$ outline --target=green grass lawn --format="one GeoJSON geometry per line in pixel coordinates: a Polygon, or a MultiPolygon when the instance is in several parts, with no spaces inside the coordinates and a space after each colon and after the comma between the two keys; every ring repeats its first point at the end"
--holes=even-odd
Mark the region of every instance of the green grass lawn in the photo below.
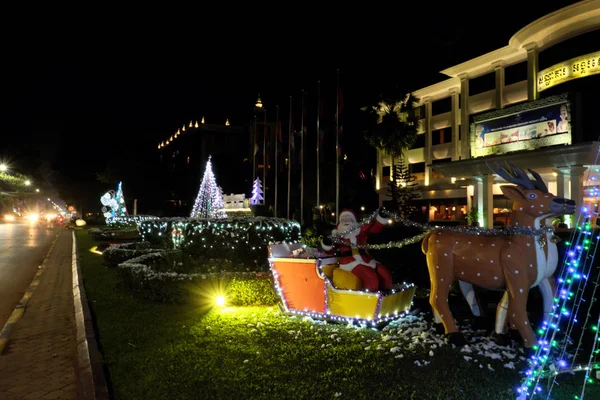
{"type": "MultiPolygon", "coordinates": [[[[481,331],[466,330],[466,334],[475,342],[466,350],[444,344],[441,337],[432,331],[430,321],[422,314],[394,322],[381,331],[311,321],[282,314],[277,307],[252,307],[225,309],[153,304],[130,296],[121,285],[115,269],[104,267],[101,256],[88,250],[97,244],[84,230],[76,232],[85,288],[94,315],[108,376],[110,389],[115,400],[156,399],[431,399],[515,399],[514,388],[519,384],[524,363],[518,347],[499,348],[481,336],[481,331]]],[[[561,376],[558,386],[554,386],[551,394],[553,399],[571,399],[580,394],[584,374],[579,373],[573,376],[561,376]]],[[[585,399],[600,398],[600,392],[596,383],[586,388],[585,399]]]]}

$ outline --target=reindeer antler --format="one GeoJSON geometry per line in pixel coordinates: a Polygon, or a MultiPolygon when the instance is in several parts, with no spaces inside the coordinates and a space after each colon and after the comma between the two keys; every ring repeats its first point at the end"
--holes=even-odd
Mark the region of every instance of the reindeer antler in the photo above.
{"type": "Polygon", "coordinates": [[[531,169],[527,170],[535,177],[536,181],[535,180],[535,185],[538,189],[544,193],[548,193],[548,189],[545,183],[539,174],[531,169]]]}
{"type": "Polygon", "coordinates": [[[530,180],[526,172],[521,171],[513,165],[507,162],[507,167],[502,167],[496,160],[494,167],[488,162],[485,163],[491,170],[500,176],[508,182],[516,184],[526,189],[535,189],[534,181],[530,180]]]}

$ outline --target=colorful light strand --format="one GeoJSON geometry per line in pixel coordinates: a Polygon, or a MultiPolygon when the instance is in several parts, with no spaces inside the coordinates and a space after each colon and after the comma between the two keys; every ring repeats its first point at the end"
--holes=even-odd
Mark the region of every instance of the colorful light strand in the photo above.
{"type": "MultiPolygon", "coordinates": [[[[563,269],[558,280],[551,313],[538,330],[538,344],[534,346],[535,354],[528,359],[529,367],[525,372],[525,378],[517,389],[518,400],[530,399],[537,395],[542,395],[543,390],[539,384],[540,380],[549,377],[553,378],[546,394],[549,399],[553,386],[557,383],[555,377],[564,372],[572,372],[576,370],[585,370],[586,374],[580,395],[574,399],[584,399],[585,385],[594,382],[589,373],[592,368],[600,368],[599,364],[593,366],[593,359],[600,351],[596,349],[598,345],[598,331],[600,322],[590,328],[596,333],[587,367],[574,367],[576,356],[582,343],[582,337],[586,332],[590,309],[596,300],[596,290],[599,284],[600,274],[597,276],[591,299],[584,300],[582,297],[592,271],[594,257],[600,242],[600,236],[593,237],[592,224],[598,217],[598,192],[592,189],[596,198],[593,211],[583,206],[577,218],[577,223],[570,242],[565,243],[568,247],[566,251],[563,263],[563,269]],[[570,366],[567,360],[566,348],[573,342],[571,337],[575,325],[578,321],[578,315],[583,301],[589,303],[588,312],[584,322],[578,344],[570,366]],[[561,330],[561,320],[568,317],[566,329],[561,330]],[[558,339],[559,333],[563,337],[562,341],[558,339]],[[571,302],[571,307],[567,306],[571,302]]],[[[596,162],[599,157],[596,153],[596,162]]]]}

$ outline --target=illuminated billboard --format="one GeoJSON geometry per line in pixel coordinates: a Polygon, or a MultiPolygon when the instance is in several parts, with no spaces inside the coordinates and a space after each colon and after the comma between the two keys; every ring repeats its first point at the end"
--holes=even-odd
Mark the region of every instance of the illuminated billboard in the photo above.
{"type": "Polygon", "coordinates": [[[595,52],[583,56],[577,57],[561,63],[557,64],[538,72],[537,79],[538,92],[568,81],[600,73],[600,52],[595,52]]]}
{"type": "Polygon", "coordinates": [[[571,144],[571,107],[566,94],[554,96],[508,108],[485,113],[474,117],[471,126],[471,157],[478,157],[537,148],[545,146],[563,144],[571,144]]]}

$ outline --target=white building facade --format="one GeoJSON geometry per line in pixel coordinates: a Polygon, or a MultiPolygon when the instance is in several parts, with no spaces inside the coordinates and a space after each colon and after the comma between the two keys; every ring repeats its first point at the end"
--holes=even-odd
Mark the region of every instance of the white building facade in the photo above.
{"type": "MultiPolygon", "coordinates": [[[[480,226],[491,228],[500,221],[504,223],[503,215],[508,213],[511,203],[503,199],[500,185],[507,183],[487,167],[487,162],[509,162],[522,169],[532,169],[540,173],[551,193],[586,204],[585,186],[593,184],[600,129],[594,129],[593,119],[600,118],[593,115],[590,99],[598,96],[600,72],[600,19],[600,0],[590,0],[576,3],[534,21],[513,35],[507,46],[441,71],[448,79],[413,92],[419,101],[419,144],[403,153],[404,159],[423,190],[420,208],[427,220],[463,220],[472,206],[478,209],[480,226]],[[474,84],[485,90],[473,91],[474,84]]],[[[389,180],[390,157],[379,151],[377,158],[376,185],[381,206],[388,200],[387,187],[389,180]]]]}

